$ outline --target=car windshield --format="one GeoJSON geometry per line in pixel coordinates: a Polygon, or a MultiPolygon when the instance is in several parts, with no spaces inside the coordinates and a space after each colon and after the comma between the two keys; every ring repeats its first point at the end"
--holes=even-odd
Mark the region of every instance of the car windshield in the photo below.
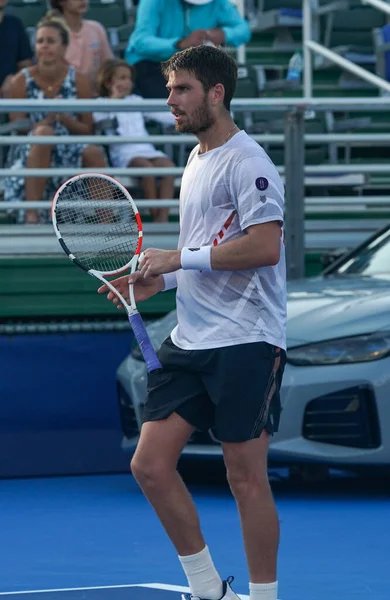
{"type": "Polygon", "coordinates": [[[390,226],[384,231],[382,231],[366,243],[350,253],[326,270],[326,275],[350,275],[357,274],[367,276],[378,274],[390,273],[390,226]]]}

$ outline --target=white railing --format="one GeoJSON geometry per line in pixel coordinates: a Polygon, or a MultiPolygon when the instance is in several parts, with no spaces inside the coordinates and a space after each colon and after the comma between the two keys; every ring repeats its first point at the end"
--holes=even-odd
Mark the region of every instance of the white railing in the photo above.
{"type": "MultiPolygon", "coordinates": [[[[307,225],[304,218],[310,210],[319,212],[319,205],[308,204],[303,191],[310,178],[310,186],[324,186],[339,185],[342,179],[349,178],[348,186],[365,184],[365,174],[376,173],[387,174],[388,164],[348,164],[304,165],[304,143],[350,143],[355,139],[356,143],[386,143],[388,139],[385,134],[357,134],[353,136],[342,134],[315,134],[305,136],[303,115],[306,110],[323,111],[388,111],[388,99],[384,97],[347,99],[343,98],[304,98],[236,99],[232,103],[233,116],[236,111],[279,112],[286,113],[284,134],[256,134],[256,138],[264,143],[285,143],[285,164],[277,167],[286,184],[286,244],[289,249],[288,263],[290,278],[303,276],[304,243],[308,243],[325,248],[339,242],[343,235],[351,243],[361,239],[365,233],[376,226],[373,219],[361,230],[355,232],[340,230],[337,238],[332,241],[332,231],[336,224],[320,224],[321,230],[317,230],[315,222],[310,225],[314,227],[309,239],[303,230],[307,225]]],[[[142,100],[136,103],[129,103],[125,101],[84,99],[80,100],[42,100],[0,100],[0,112],[32,113],[37,112],[72,112],[123,111],[160,112],[167,109],[164,100],[142,100]]],[[[157,168],[105,168],[102,172],[121,177],[132,177],[174,175],[179,185],[183,167],[157,168]]],[[[0,176],[45,177],[56,175],[66,177],[74,174],[74,169],[61,168],[55,169],[26,169],[0,169],[0,176]]],[[[195,143],[194,136],[173,135],[150,137],[156,143],[195,143]]],[[[4,235],[6,226],[2,226],[2,248],[15,248],[14,243],[27,247],[15,228],[15,240],[12,233],[4,235]]],[[[150,239],[155,240],[152,236],[167,235],[167,239],[158,241],[171,244],[178,232],[158,226],[150,239]]],[[[88,136],[64,136],[61,141],[82,141],[95,144],[103,138],[92,135],[88,136]]],[[[31,136],[1,136],[1,142],[14,144],[27,140],[32,143],[31,136]]],[[[38,244],[40,226],[26,228],[26,235],[38,244]]],[[[43,138],[37,135],[34,143],[55,143],[60,140],[55,136],[43,138]]],[[[30,201],[13,205],[13,208],[32,208],[30,201]]],[[[118,137],[108,138],[103,136],[104,143],[110,142],[119,143],[118,137]]],[[[4,203],[1,208],[6,211],[11,208],[12,203],[4,203]]],[[[153,205],[163,207],[157,199],[153,205]]],[[[38,207],[43,209],[46,205],[39,202],[38,207]]],[[[80,169],[81,173],[90,169],[80,169]]],[[[358,204],[352,205],[356,211],[358,204]]],[[[326,197],[324,204],[330,202],[326,197]]]]}
{"type": "MultiPolygon", "coordinates": [[[[325,252],[342,248],[351,248],[362,242],[384,224],[384,219],[360,219],[348,222],[348,229],[345,225],[345,221],[323,220],[305,220],[304,227],[304,246],[306,251],[313,252],[325,252]]],[[[16,256],[37,255],[64,255],[53,233],[53,228],[50,224],[41,225],[5,225],[1,226],[0,247],[0,255],[16,256]]],[[[144,222],[145,243],[144,247],[158,247],[162,249],[171,249],[176,246],[179,232],[179,226],[178,222],[156,224],[144,222]]]]}
{"type": "MultiPolygon", "coordinates": [[[[246,60],[246,48],[245,43],[237,48],[237,60],[238,64],[245,64],[246,60]]],[[[235,0],[234,4],[235,3],[239,12],[242,17],[245,17],[245,0],[235,0]]]]}
{"type": "MultiPolygon", "coordinates": [[[[56,99],[49,99],[41,101],[30,99],[1,99],[0,104],[0,113],[24,113],[43,112],[47,113],[70,112],[80,113],[85,112],[130,112],[134,111],[149,112],[169,111],[165,101],[158,99],[145,99],[135,102],[129,102],[125,100],[93,99],[76,99],[72,100],[56,99]]],[[[324,98],[305,96],[301,98],[237,98],[232,100],[231,106],[233,115],[237,111],[284,112],[298,108],[322,111],[332,111],[347,110],[351,112],[365,110],[382,111],[388,108],[389,102],[387,98],[378,97],[370,98],[324,98]]]]}
{"type": "Polygon", "coordinates": [[[389,15],[390,15],[390,5],[382,0],[361,0],[363,4],[367,4],[382,11],[389,15]]]}
{"type": "MultiPolygon", "coordinates": [[[[305,210],[305,214],[309,216],[316,214],[335,213],[352,212],[374,211],[379,210],[382,212],[390,211],[390,198],[385,196],[359,196],[355,197],[341,196],[334,197],[312,196],[304,198],[305,210]]],[[[157,200],[137,199],[137,206],[140,211],[152,208],[162,208],[179,209],[179,200],[175,199],[161,199],[157,200]]],[[[10,210],[21,209],[50,209],[52,204],[50,201],[32,201],[22,203],[18,201],[6,202],[5,208],[10,210]]]]}
{"type": "MultiPolygon", "coordinates": [[[[16,99],[14,100],[0,100],[0,112],[84,112],[121,110],[149,112],[167,110],[165,100],[141,100],[137,102],[130,102],[104,99],[46,100],[41,102],[27,99],[16,99]]],[[[350,100],[342,98],[314,98],[306,97],[301,99],[287,98],[263,99],[235,99],[232,103],[232,110],[259,111],[276,110],[282,112],[294,109],[313,109],[317,111],[340,110],[356,111],[366,109],[382,111],[388,109],[388,100],[384,98],[355,98],[352,105],[350,100]]],[[[382,145],[390,142],[390,134],[330,134],[306,134],[303,141],[308,144],[337,144],[382,145]]],[[[305,166],[305,172],[308,176],[375,173],[386,173],[389,166],[382,164],[369,164],[353,165],[344,163],[335,165],[305,166]]],[[[172,175],[178,177],[182,175],[184,167],[124,168],[108,167],[100,170],[104,173],[120,177],[132,177],[172,175]]],[[[55,175],[67,177],[75,173],[73,168],[21,169],[0,168],[0,177],[18,176],[45,177],[55,175]]],[[[107,136],[89,135],[87,136],[61,136],[61,143],[74,143],[75,139],[80,143],[123,143],[144,141],[140,136],[107,136]]],[[[172,134],[148,136],[148,141],[157,144],[196,144],[196,136],[172,134]]],[[[285,134],[252,134],[253,139],[264,144],[269,143],[285,143],[285,134]]],[[[22,143],[31,143],[31,136],[21,135],[0,136],[0,144],[14,145],[22,143]]],[[[36,136],[34,144],[54,144],[58,142],[58,136],[36,136]]],[[[278,169],[282,176],[286,167],[279,165],[278,169]]],[[[87,169],[79,169],[80,173],[90,171],[87,169]]]]}
{"type": "Polygon", "coordinates": [[[304,96],[311,99],[313,94],[312,87],[312,60],[311,51],[308,46],[308,42],[311,40],[312,34],[312,6],[311,4],[312,0],[303,0],[303,29],[302,33],[303,41],[303,59],[304,63],[303,74],[303,88],[304,96]],[[305,6],[308,2],[309,6],[305,6]]]}
{"type": "MultiPolygon", "coordinates": [[[[389,164],[385,163],[379,164],[352,164],[347,163],[335,165],[306,165],[304,171],[306,175],[343,175],[347,173],[354,174],[370,173],[375,174],[389,173],[389,164]]],[[[184,171],[184,167],[162,167],[140,168],[112,168],[108,167],[99,169],[100,173],[116,176],[140,177],[147,176],[181,175],[184,171]]],[[[0,169],[0,174],[4,177],[9,177],[18,175],[24,177],[49,177],[54,175],[62,177],[70,177],[75,174],[75,168],[21,168],[19,169],[0,169]]],[[[285,165],[276,167],[280,175],[284,175],[286,169],[285,165]]],[[[80,168],[76,172],[80,174],[86,173],[90,173],[92,169],[80,168]]]]}
{"type": "Polygon", "coordinates": [[[387,92],[390,92],[390,83],[378,76],[370,72],[349,60],[341,56],[335,52],[326,48],[318,43],[313,41],[305,41],[305,47],[316,52],[331,61],[371,84],[387,92]]]}
{"type": "MultiPolygon", "coordinates": [[[[390,133],[378,134],[374,133],[354,134],[323,133],[325,134],[305,134],[304,138],[305,144],[327,144],[376,145],[378,146],[390,144],[390,133]]],[[[78,136],[65,135],[61,137],[61,144],[74,144],[76,140],[79,144],[102,144],[106,145],[128,143],[138,143],[145,142],[145,136],[139,136],[91,135],[78,136]]],[[[147,141],[153,144],[159,145],[170,144],[177,145],[197,143],[196,137],[191,135],[163,134],[157,135],[149,135],[147,141]]],[[[252,139],[262,144],[283,144],[285,139],[284,134],[274,134],[263,133],[259,134],[250,134],[252,139]]],[[[31,136],[22,135],[14,136],[4,136],[0,135],[0,145],[17,145],[26,143],[31,144],[32,140],[31,136]]],[[[36,136],[33,141],[34,145],[45,145],[56,144],[59,140],[58,136],[36,136]]]]}
{"type": "MultiPolygon", "coordinates": [[[[156,208],[154,207],[163,208],[179,208],[179,201],[176,199],[161,199],[157,200],[137,199],[137,208],[141,210],[145,209],[156,208]]],[[[49,201],[31,201],[25,202],[13,201],[5,203],[4,208],[12,210],[17,209],[26,209],[24,210],[33,209],[50,209],[53,203],[49,201]]]]}
{"type": "MultiPolygon", "coordinates": [[[[378,76],[370,72],[312,39],[313,23],[313,0],[303,0],[303,56],[304,60],[303,81],[304,94],[307,98],[312,97],[312,89],[313,85],[312,80],[312,59],[311,52],[315,52],[324,58],[338,65],[352,74],[385,91],[390,93],[390,83],[378,76]]],[[[368,4],[390,15],[390,5],[382,0],[362,0],[362,4],[368,4]]],[[[316,8],[316,15],[323,9],[331,8],[331,4],[316,8]]],[[[334,5],[335,10],[341,6],[337,1],[334,5]]]]}

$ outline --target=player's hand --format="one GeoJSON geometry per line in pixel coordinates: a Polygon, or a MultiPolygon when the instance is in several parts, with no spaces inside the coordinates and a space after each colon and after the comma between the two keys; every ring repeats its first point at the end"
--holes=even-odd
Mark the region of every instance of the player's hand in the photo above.
{"type": "MultiPolygon", "coordinates": [[[[139,271],[130,275],[126,275],[110,282],[118,291],[128,303],[130,302],[129,291],[129,285],[130,283],[134,284],[134,290],[135,302],[137,303],[148,299],[163,289],[164,282],[161,275],[157,275],[149,278],[143,278],[139,271]]],[[[123,307],[118,297],[109,289],[107,285],[103,285],[98,289],[98,293],[107,293],[107,299],[111,301],[116,305],[118,309],[122,309],[123,307]]]]}
{"type": "Polygon", "coordinates": [[[176,271],[181,268],[181,254],[180,250],[164,250],[149,248],[141,254],[138,267],[139,271],[143,277],[148,278],[152,276],[164,274],[176,271]]]}

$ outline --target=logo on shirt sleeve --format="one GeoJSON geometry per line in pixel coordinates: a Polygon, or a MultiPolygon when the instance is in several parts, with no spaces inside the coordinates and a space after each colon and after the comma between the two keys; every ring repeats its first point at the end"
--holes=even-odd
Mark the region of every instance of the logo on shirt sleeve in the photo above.
{"type": "Polygon", "coordinates": [[[266,177],[259,177],[255,180],[255,184],[258,190],[263,191],[265,191],[268,187],[269,183],[266,177]]]}

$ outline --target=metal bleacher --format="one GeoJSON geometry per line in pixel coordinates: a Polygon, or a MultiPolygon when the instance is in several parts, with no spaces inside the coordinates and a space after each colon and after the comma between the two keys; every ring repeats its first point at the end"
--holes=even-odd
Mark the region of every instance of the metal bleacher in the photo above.
{"type": "MultiPolygon", "coordinates": [[[[303,85],[292,87],[285,82],[289,59],[294,51],[302,47],[302,0],[246,0],[246,12],[252,31],[252,37],[245,49],[245,64],[240,64],[236,98],[297,98],[303,95],[303,85]]],[[[371,144],[363,135],[358,141],[355,134],[390,134],[390,111],[350,110],[344,106],[340,110],[308,111],[304,118],[306,135],[317,135],[322,139],[305,140],[305,162],[306,166],[349,165],[355,166],[388,162],[390,137],[371,144]],[[351,135],[350,140],[335,138],[335,134],[351,135]]],[[[387,21],[386,15],[370,6],[365,6],[359,0],[313,1],[314,32],[321,43],[372,72],[384,71],[384,67],[378,58],[386,56],[376,41],[387,21]]],[[[370,173],[364,169],[349,174],[346,168],[345,177],[333,175],[321,178],[307,174],[305,178],[305,192],[307,207],[307,228],[315,232],[310,239],[319,239],[320,218],[327,235],[327,243],[331,245],[329,230],[331,223],[341,223],[341,227],[335,226],[337,244],[342,243],[342,228],[348,215],[344,207],[333,202],[331,214],[327,207],[332,198],[356,198],[356,207],[361,207],[360,213],[351,208],[350,219],[367,217],[367,204],[361,203],[364,196],[371,199],[376,195],[383,199],[390,195],[390,175],[383,173],[370,173]],[[314,209],[310,202],[311,197],[318,200],[314,209]]],[[[313,60],[313,98],[349,98],[352,105],[356,98],[375,98],[381,96],[378,88],[348,73],[335,64],[323,59],[313,60]]],[[[277,166],[284,165],[284,114],[280,111],[236,110],[233,115],[237,122],[261,142],[277,166]]],[[[115,54],[122,57],[135,20],[136,8],[131,0],[91,0],[87,17],[101,22],[107,29],[115,54]]],[[[32,33],[35,24],[47,10],[46,0],[10,0],[7,10],[19,15],[32,33]]],[[[182,142],[172,145],[175,163],[181,168],[194,144],[182,142]]],[[[381,203],[372,214],[372,228],[390,213],[390,204],[381,203]]],[[[149,123],[150,131],[156,135],[164,133],[156,123],[149,123]]],[[[366,222],[364,227],[357,227],[357,232],[369,233],[366,222]]],[[[237,49],[227,48],[231,54],[237,58],[237,49]]],[[[180,183],[179,176],[176,180],[176,191],[180,183]]]]}

